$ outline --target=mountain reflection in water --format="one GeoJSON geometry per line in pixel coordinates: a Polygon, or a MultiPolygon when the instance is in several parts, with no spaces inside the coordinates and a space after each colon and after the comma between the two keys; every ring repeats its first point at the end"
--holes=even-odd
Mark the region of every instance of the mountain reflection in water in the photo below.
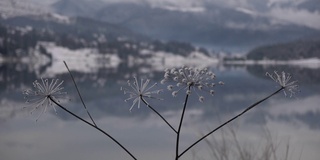
{"type": "MultiPolygon", "coordinates": [[[[188,147],[192,143],[202,134],[217,126],[241,111],[249,105],[263,98],[277,89],[277,84],[267,77],[264,73],[276,70],[290,72],[299,82],[301,91],[296,98],[289,98],[280,93],[249,112],[232,124],[237,126],[236,135],[249,143],[260,143],[259,139],[266,128],[284,143],[290,139],[290,147],[295,150],[289,154],[294,159],[300,159],[316,160],[320,155],[320,106],[320,84],[319,69],[285,66],[226,66],[216,65],[207,67],[217,75],[216,82],[223,81],[226,85],[217,87],[215,96],[206,95],[205,103],[200,103],[196,96],[190,98],[182,131],[182,148],[188,147]]],[[[56,114],[50,109],[39,121],[35,122],[37,115],[30,115],[30,109],[22,109],[24,102],[22,90],[32,87],[32,82],[42,77],[57,78],[65,81],[64,86],[71,101],[62,104],[83,118],[88,118],[82,106],[67,70],[63,67],[54,69],[59,70],[53,74],[45,73],[51,65],[39,67],[34,71],[35,66],[18,63],[5,63],[0,65],[0,127],[0,154],[2,160],[35,159],[44,159],[48,160],[65,159],[71,160],[88,159],[129,159],[131,158],[110,140],[86,125],[80,122],[61,110],[56,114]]],[[[135,108],[129,113],[130,103],[123,102],[126,96],[120,91],[120,87],[126,85],[126,81],[134,75],[143,78],[149,78],[154,82],[160,82],[163,76],[163,72],[159,70],[152,70],[146,65],[132,66],[122,63],[115,68],[99,68],[92,73],[73,71],[74,76],[87,107],[98,124],[121,142],[139,159],[150,159],[154,160],[173,159],[174,153],[175,136],[170,129],[150,110],[142,105],[140,109],[135,108]]],[[[183,95],[173,98],[170,92],[165,90],[163,94],[158,95],[166,101],[148,101],[155,108],[176,127],[183,103],[183,95]]],[[[206,143],[199,143],[194,149],[205,157],[210,157],[206,143]]],[[[192,159],[192,152],[189,152],[181,159],[192,159]]],[[[69,66],[71,70],[81,64],[70,63],[69,66]]],[[[156,87],[166,89],[166,87],[160,84],[156,87]]]]}

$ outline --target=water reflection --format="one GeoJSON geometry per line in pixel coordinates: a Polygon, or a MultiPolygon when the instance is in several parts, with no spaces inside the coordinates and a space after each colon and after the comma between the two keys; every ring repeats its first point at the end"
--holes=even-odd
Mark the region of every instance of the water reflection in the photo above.
{"type": "MultiPolygon", "coordinates": [[[[316,159],[320,156],[318,152],[320,148],[320,127],[319,123],[320,111],[320,97],[319,86],[320,78],[317,69],[288,66],[218,66],[207,66],[217,74],[217,82],[223,80],[227,85],[216,87],[216,94],[213,98],[208,94],[204,103],[200,103],[197,96],[191,98],[188,104],[187,114],[183,129],[182,146],[186,147],[191,143],[196,140],[199,134],[217,126],[251,104],[276,90],[276,84],[266,76],[264,72],[276,70],[284,70],[291,73],[300,82],[301,90],[296,99],[290,99],[281,94],[275,96],[241,118],[236,123],[239,127],[237,134],[244,139],[257,139],[261,133],[262,128],[267,127],[280,137],[290,137],[292,147],[302,152],[302,159],[316,159]]],[[[44,76],[54,77],[65,80],[64,86],[71,101],[63,104],[80,116],[88,118],[81,104],[69,75],[63,65],[55,69],[60,71],[50,75],[46,72],[51,65],[43,66],[33,71],[31,64],[15,63],[6,63],[0,65],[0,92],[1,98],[0,115],[1,135],[0,145],[2,158],[7,159],[100,159],[130,159],[126,154],[109,140],[64,112],[59,110],[57,114],[50,111],[36,123],[35,116],[29,114],[30,110],[21,110],[24,101],[21,91],[31,86],[34,80],[44,76]]],[[[81,65],[71,61],[69,66],[73,73],[86,104],[99,125],[100,125],[126,145],[140,159],[150,159],[154,160],[173,159],[174,135],[170,129],[155,115],[147,107],[135,108],[129,113],[130,103],[123,102],[125,95],[120,91],[120,87],[126,84],[126,80],[133,75],[146,78],[151,78],[152,82],[159,82],[163,76],[163,72],[159,69],[150,71],[150,65],[129,65],[121,62],[116,68],[104,67],[97,68],[93,73],[86,73],[73,69],[81,65]]],[[[148,101],[176,128],[184,98],[181,94],[174,99],[168,91],[160,96],[167,101],[148,101]]],[[[195,150],[200,150],[204,157],[209,155],[205,150],[206,146],[200,143],[195,150]]],[[[192,153],[184,155],[186,159],[191,159],[192,153]]],[[[159,89],[167,86],[158,85],[159,89]]]]}

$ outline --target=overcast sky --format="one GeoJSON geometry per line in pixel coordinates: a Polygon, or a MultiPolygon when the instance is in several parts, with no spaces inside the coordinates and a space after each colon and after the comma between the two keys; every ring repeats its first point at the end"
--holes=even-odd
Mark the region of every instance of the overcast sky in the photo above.
{"type": "MultiPolygon", "coordinates": [[[[167,7],[179,9],[186,11],[202,11],[206,3],[213,3],[219,6],[224,7],[239,9],[239,8],[244,9],[260,16],[265,16],[274,19],[274,23],[291,23],[301,25],[320,30],[320,7],[316,10],[312,10],[308,8],[304,8],[300,5],[306,2],[311,2],[310,7],[315,6],[320,6],[320,0],[99,0],[110,3],[121,2],[147,3],[154,7],[167,7]]],[[[44,4],[49,4],[55,2],[59,0],[30,0],[44,4]]],[[[86,0],[89,1],[94,1],[92,0],[86,0]]]]}

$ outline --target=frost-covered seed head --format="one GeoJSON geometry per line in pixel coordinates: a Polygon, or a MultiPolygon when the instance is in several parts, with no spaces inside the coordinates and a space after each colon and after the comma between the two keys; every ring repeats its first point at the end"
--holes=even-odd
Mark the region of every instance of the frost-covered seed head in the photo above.
{"type": "Polygon", "coordinates": [[[204,101],[204,97],[202,96],[200,96],[199,99],[200,102],[203,102],[204,101]]]}
{"type": "Polygon", "coordinates": [[[164,79],[162,80],[161,81],[160,83],[162,84],[165,84],[166,80],[164,79]]]}
{"type": "Polygon", "coordinates": [[[172,94],[172,96],[176,97],[178,92],[179,91],[173,91],[172,94]]]}
{"type": "MultiPolygon", "coordinates": [[[[160,82],[163,83],[172,82],[177,84],[175,85],[171,85],[167,86],[168,91],[169,90],[174,90],[172,93],[173,96],[177,96],[178,92],[181,90],[186,90],[186,94],[191,94],[191,90],[195,92],[197,96],[198,94],[199,100],[204,100],[204,97],[200,95],[197,91],[204,91],[209,93],[214,96],[214,92],[212,88],[216,85],[213,81],[214,81],[216,77],[214,73],[210,71],[206,68],[201,69],[197,68],[187,67],[183,66],[185,67],[177,68],[179,69],[174,68],[169,71],[169,69],[165,69],[165,79],[160,82]]],[[[223,82],[219,82],[220,85],[224,84],[223,82]]]]}
{"type": "Polygon", "coordinates": [[[214,90],[210,90],[210,94],[213,95],[214,95],[215,91],[214,93],[214,90]]]}
{"type": "Polygon", "coordinates": [[[151,89],[157,85],[157,83],[152,84],[154,85],[149,86],[150,81],[148,78],[147,80],[141,79],[140,82],[140,84],[135,76],[134,78],[134,82],[133,80],[132,85],[129,79],[127,82],[128,88],[121,87],[121,89],[124,93],[125,94],[129,94],[129,98],[125,99],[125,102],[132,100],[132,105],[129,110],[131,111],[133,107],[137,104],[137,107],[140,108],[141,101],[143,101],[140,99],[148,98],[162,100],[162,99],[154,97],[155,94],[159,94],[163,91],[161,90],[153,90],[151,89]]]}
{"type": "Polygon", "coordinates": [[[294,96],[297,91],[299,91],[299,88],[298,81],[290,81],[292,77],[289,73],[285,73],[283,70],[279,75],[277,71],[273,71],[275,72],[272,74],[266,72],[266,76],[268,76],[276,82],[282,87],[283,87],[283,91],[285,96],[289,95],[286,93],[288,92],[290,93],[290,97],[294,96]]]}
{"type": "Polygon", "coordinates": [[[52,99],[57,102],[60,102],[59,98],[60,99],[67,99],[66,94],[68,93],[64,92],[63,91],[64,87],[63,89],[62,85],[64,81],[60,81],[59,79],[54,79],[50,80],[41,78],[41,82],[35,80],[33,83],[34,90],[31,90],[31,89],[23,91],[24,96],[25,94],[26,103],[28,103],[28,107],[33,107],[32,111],[30,112],[32,113],[38,109],[42,108],[42,110],[36,120],[38,120],[42,114],[46,112],[48,107],[49,106],[53,106],[52,107],[56,113],[56,110],[51,99],[52,99]]]}
{"type": "Polygon", "coordinates": [[[165,73],[164,78],[167,78],[165,79],[169,78],[169,73],[165,73]]]}

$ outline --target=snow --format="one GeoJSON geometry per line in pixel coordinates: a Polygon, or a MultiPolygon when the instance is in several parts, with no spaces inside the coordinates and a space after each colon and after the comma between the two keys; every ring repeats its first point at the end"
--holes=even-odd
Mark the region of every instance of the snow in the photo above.
{"type": "MultiPolygon", "coordinates": [[[[67,70],[63,62],[66,61],[68,65],[70,70],[79,72],[84,73],[93,73],[98,72],[99,69],[104,68],[111,68],[116,69],[122,63],[123,63],[116,53],[104,54],[99,53],[98,49],[92,48],[85,48],[72,50],[68,48],[61,46],[56,45],[54,42],[38,42],[36,48],[32,51],[28,57],[24,57],[21,62],[29,65],[29,68],[39,68],[35,70],[39,70],[44,66],[46,66],[44,71],[41,73],[35,73],[40,77],[47,77],[49,78],[67,72],[67,70]],[[47,55],[40,53],[40,46],[46,49],[46,51],[53,56],[51,60],[47,55]]],[[[142,64],[149,64],[144,66],[151,66],[146,68],[141,67],[141,72],[158,71],[162,71],[166,68],[179,67],[184,65],[201,67],[205,67],[214,65],[219,63],[218,59],[208,56],[200,52],[196,51],[192,52],[188,56],[176,55],[177,54],[161,51],[156,51],[145,49],[140,50],[140,56],[133,56],[129,55],[127,63],[129,67],[142,64]]]]}
{"type": "Polygon", "coordinates": [[[180,67],[184,65],[201,67],[205,67],[214,65],[219,63],[219,60],[215,58],[207,56],[201,52],[195,51],[191,53],[186,57],[181,55],[175,55],[177,54],[161,51],[159,51],[155,52],[151,50],[150,50],[145,49],[140,51],[141,56],[142,55],[154,55],[149,58],[132,58],[130,59],[130,63],[141,64],[143,64],[142,63],[151,65],[151,69],[150,67],[149,70],[154,70],[161,71],[165,69],[165,68],[180,67]]]}
{"type": "Polygon", "coordinates": [[[45,6],[44,4],[37,3],[33,0],[0,0],[0,16],[3,18],[9,18],[19,16],[32,16],[38,18],[42,18],[42,19],[54,21],[60,23],[70,23],[70,19],[68,17],[60,15],[61,14],[54,13],[50,10],[49,6],[45,6]]]}
{"type": "Polygon", "coordinates": [[[97,72],[101,68],[117,68],[121,61],[119,57],[115,54],[100,54],[97,49],[87,48],[72,50],[61,46],[57,46],[54,42],[42,42],[37,45],[42,45],[52,56],[52,65],[46,69],[44,73],[46,75],[40,75],[42,76],[51,77],[57,74],[66,73],[66,68],[63,61],[66,61],[68,65],[70,70],[74,71],[78,71],[84,73],[90,73],[97,72]]]}
{"type": "Polygon", "coordinates": [[[296,65],[301,66],[307,68],[316,69],[320,68],[320,59],[316,58],[311,58],[307,59],[299,60],[295,60],[289,61],[288,65],[289,64],[292,65],[296,65]]]}
{"type": "MultiPolygon", "coordinates": [[[[110,53],[102,54],[95,48],[85,48],[72,50],[65,47],[56,45],[54,42],[39,42],[37,46],[30,56],[22,59],[22,63],[30,64],[30,68],[39,68],[48,65],[43,73],[35,73],[39,76],[46,77],[50,77],[67,72],[66,68],[64,65],[63,61],[67,61],[70,70],[85,73],[93,73],[98,72],[99,69],[104,68],[111,68],[116,69],[123,62],[116,53],[110,53]],[[51,55],[52,59],[38,51],[40,46],[44,47],[51,55]]],[[[146,68],[140,66],[141,72],[158,71],[162,71],[166,68],[170,68],[183,66],[183,65],[200,67],[215,66],[220,65],[220,59],[206,55],[202,52],[196,51],[191,52],[188,56],[178,55],[173,53],[162,51],[154,51],[150,49],[143,49],[139,51],[139,56],[133,56],[129,55],[127,63],[129,67],[138,65],[147,66],[146,68]]],[[[317,69],[320,68],[320,58],[310,58],[308,59],[292,60],[288,61],[266,60],[256,61],[252,60],[234,61],[226,61],[222,63],[228,64],[257,65],[286,65],[297,66],[305,68],[317,69]]],[[[2,60],[0,56],[0,63],[2,60]]]]}
{"type": "Polygon", "coordinates": [[[34,29],[30,26],[28,25],[24,27],[15,27],[16,30],[20,31],[20,34],[23,35],[27,34],[28,33],[34,29]]]}
{"type": "Polygon", "coordinates": [[[320,68],[320,59],[318,58],[308,58],[308,59],[290,60],[286,61],[274,60],[261,60],[257,61],[253,60],[235,61],[227,61],[223,63],[230,64],[234,64],[251,65],[288,65],[297,66],[305,68],[316,69],[320,68]]]}
{"type": "Polygon", "coordinates": [[[48,12],[48,8],[41,6],[35,3],[30,3],[30,1],[26,0],[1,0],[0,3],[0,14],[4,17],[2,18],[7,18],[16,16],[29,15],[40,15],[48,12]]]}
{"type": "Polygon", "coordinates": [[[61,23],[67,23],[67,24],[71,23],[70,19],[69,17],[54,13],[48,13],[46,17],[44,17],[48,20],[50,20],[61,23]]]}
{"type": "Polygon", "coordinates": [[[37,45],[33,51],[30,50],[29,55],[28,57],[23,57],[21,60],[21,62],[28,65],[28,70],[30,71],[34,70],[38,76],[40,74],[39,71],[40,71],[42,66],[46,66],[45,65],[50,63],[50,58],[45,55],[41,53],[40,52],[40,45],[37,45]]]}

